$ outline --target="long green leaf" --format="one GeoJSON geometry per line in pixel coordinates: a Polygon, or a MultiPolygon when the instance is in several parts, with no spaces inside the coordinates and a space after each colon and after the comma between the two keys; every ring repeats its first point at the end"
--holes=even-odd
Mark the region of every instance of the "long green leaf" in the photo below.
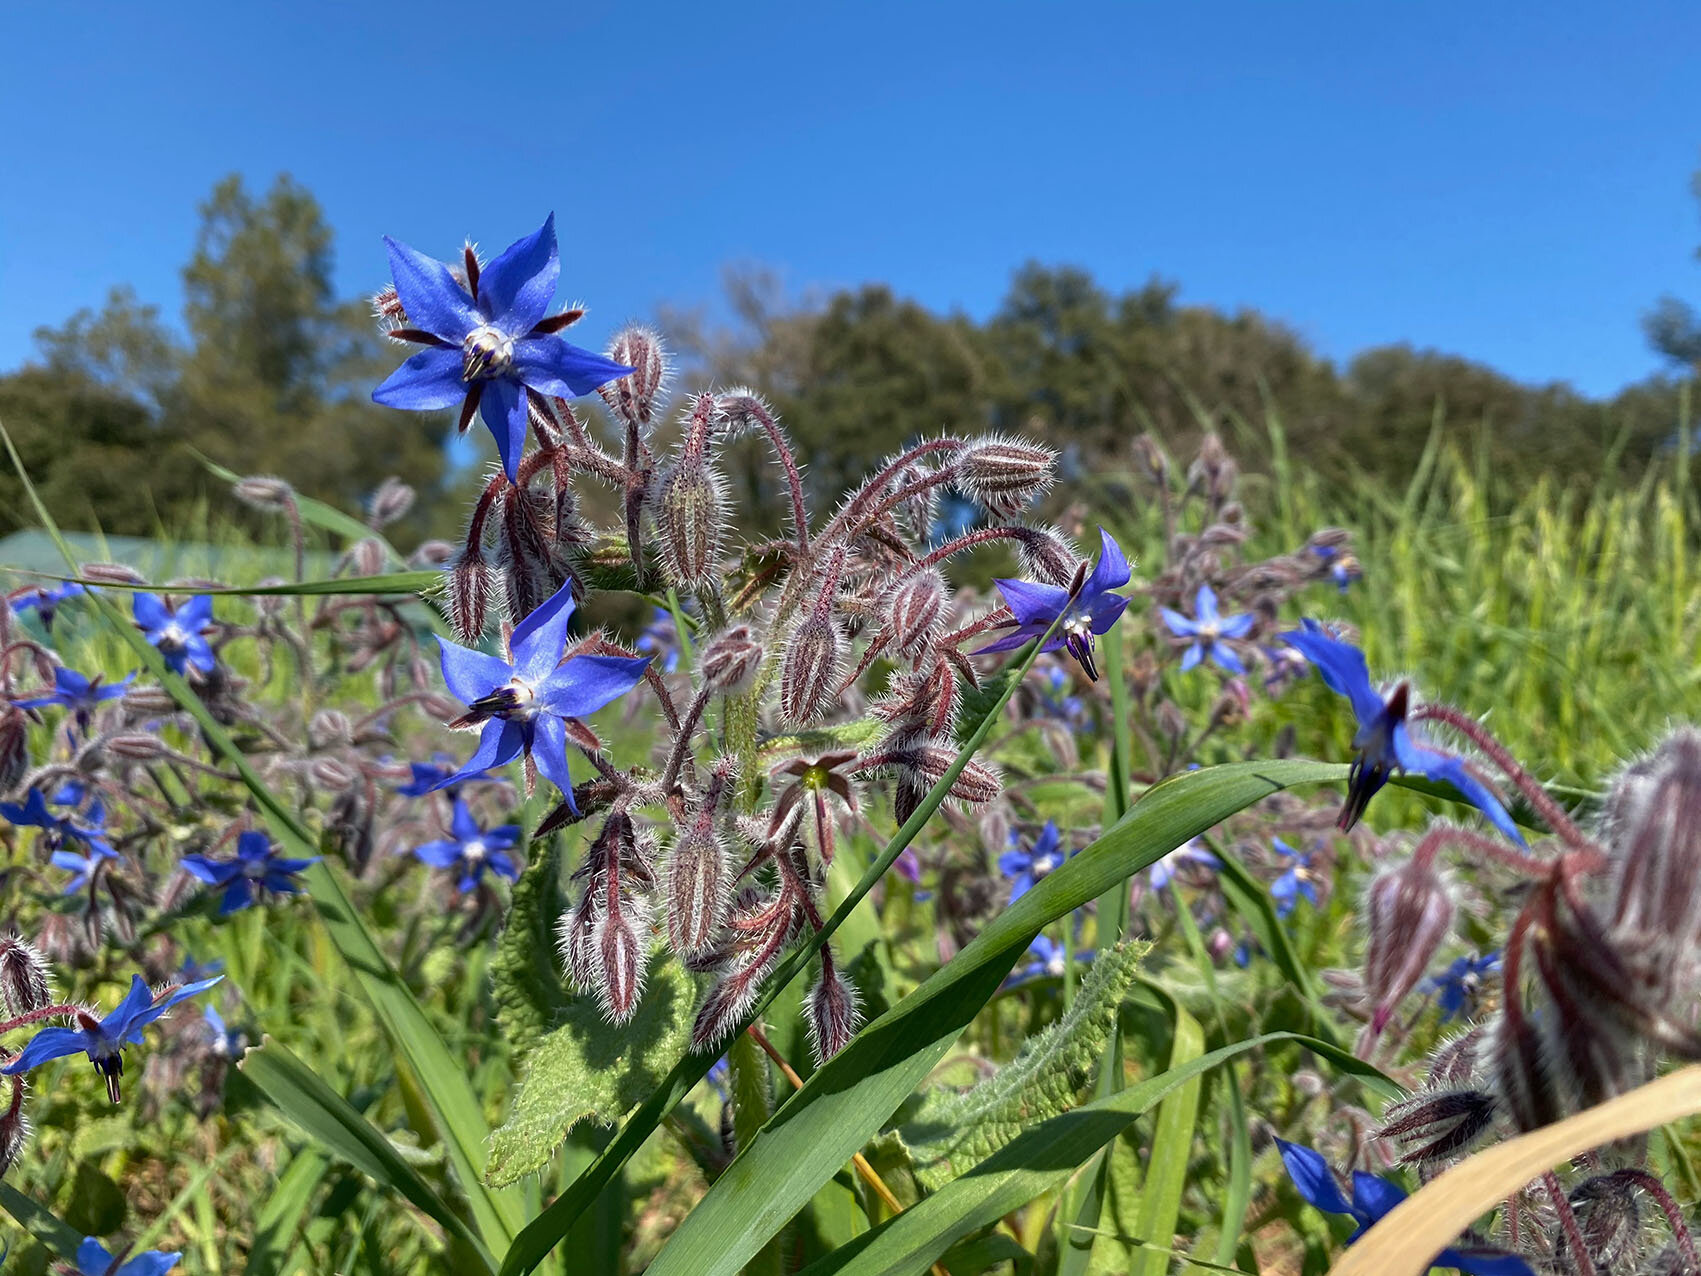
{"type": "Polygon", "coordinates": [[[254,1221],[245,1276],[274,1276],[281,1271],[316,1191],[329,1165],[325,1158],[312,1148],[304,1147],[293,1155],[254,1221]]]}
{"type": "Polygon", "coordinates": [[[929,1072],[999,986],[1043,926],[1073,911],[1193,837],[1264,797],[1294,785],[1339,781],[1346,767],[1302,761],[1233,764],[1180,775],[1151,788],[1123,821],[1044,879],[991,922],[975,940],[888,1013],[867,1026],[783,1105],[752,1145],[746,1147],[677,1230],[649,1269],[648,1276],[732,1276],[880,1127],[929,1072]]]}
{"type": "MultiPolygon", "coordinates": [[[[394,1045],[419,1078],[481,1236],[492,1253],[503,1252],[524,1220],[523,1198],[517,1191],[488,1189],[482,1179],[489,1129],[464,1064],[452,1056],[410,989],[378,947],[331,868],[322,860],[302,875],[322,923],[376,1011],[394,1045]]],[[[196,722],[208,744],[234,768],[258,805],[267,827],[292,856],[311,858],[319,851],[309,830],[263,781],[246,757],[195,694],[106,596],[97,593],[88,597],[144,667],[196,722]]],[[[0,422],[0,436],[37,515],[70,567],[75,567],[71,551],[33,485],[8,431],[0,422]]]]}
{"type": "MultiPolygon", "coordinates": [[[[502,1263],[501,1276],[519,1276],[534,1269],[569,1232],[574,1221],[713,1063],[713,1053],[693,1053],[682,1058],[665,1080],[627,1121],[599,1159],[517,1237],[502,1263]]],[[[1009,699],[1036,658],[1043,639],[1030,644],[1001,672],[1002,692],[985,706],[977,725],[955,759],[820,929],[782,961],[745,1017],[739,1029],[754,1021],[805,967],[931,819],[966,766],[991,733],[1009,699]]],[[[831,1170],[803,1195],[807,1200],[831,1174],[831,1170]]],[[[840,1160],[848,1162],[854,1146],[840,1160]]]]}
{"type": "MultiPolygon", "coordinates": [[[[1175,1234],[1183,1190],[1186,1185],[1203,1079],[1197,1074],[1176,1087],[1159,1105],[1140,1199],[1136,1235],[1156,1245],[1167,1246],[1175,1234]]],[[[1169,1072],[1176,1072],[1203,1055],[1204,1035],[1197,1021],[1179,1002],[1164,992],[1163,999],[1169,1003],[1173,1025],[1169,1072]]],[[[1169,1264],[1169,1254],[1145,1249],[1136,1257],[1131,1276],[1163,1276],[1169,1264]]]]}
{"type": "Polygon", "coordinates": [[[489,1272],[495,1270],[495,1261],[480,1240],[399,1154],[388,1139],[338,1093],[281,1044],[268,1038],[260,1048],[247,1052],[240,1065],[242,1072],[286,1117],[323,1148],[351,1164],[388,1191],[400,1195],[471,1249],[489,1272]]]}
{"type": "Polygon", "coordinates": [[[74,1264],[76,1260],[76,1251],[83,1238],[80,1233],[61,1220],[43,1205],[6,1183],[0,1181],[0,1206],[32,1236],[57,1256],[74,1264]]]}
{"type": "MultiPolygon", "coordinates": [[[[1225,1061],[1262,1046],[1284,1040],[1307,1041],[1296,1034],[1273,1033],[1223,1047],[1094,1102],[1031,1127],[975,1169],[808,1268],[800,1276],[915,1276],[959,1239],[996,1221],[1064,1181],[1080,1165],[1168,1095],[1225,1061]]],[[[718,1269],[704,1265],[704,1273],[718,1269]]]]}

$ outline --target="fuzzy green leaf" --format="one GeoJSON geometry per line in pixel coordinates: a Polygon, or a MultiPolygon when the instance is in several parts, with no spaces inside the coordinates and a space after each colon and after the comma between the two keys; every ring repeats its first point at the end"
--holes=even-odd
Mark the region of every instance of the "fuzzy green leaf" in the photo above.
{"type": "Polygon", "coordinates": [[[1070,1110],[1083,1100],[1096,1077],[1099,1062],[1124,997],[1137,972],[1146,945],[1124,944],[1103,954],[1095,961],[1073,1003],[1059,1020],[1028,1041],[1017,1057],[984,1081],[963,1092],[941,1089],[929,1090],[912,1116],[901,1123],[894,1135],[909,1153],[917,1180],[932,1192],[997,1151],[1034,1123],[1070,1110]]]}

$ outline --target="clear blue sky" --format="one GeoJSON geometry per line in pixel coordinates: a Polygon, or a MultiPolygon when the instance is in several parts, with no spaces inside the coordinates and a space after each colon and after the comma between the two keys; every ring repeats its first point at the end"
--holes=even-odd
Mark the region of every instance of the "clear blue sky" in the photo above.
{"type": "Polygon", "coordinates": [[[339,284],[367,292],[383,278],[382,232],[447,257],[468,234],[495,251],[557,210],[563,238],[563,291],[590,303],[587,344],[663,302],[713,302],[724,263],[755,260],[781,267],[794,291],[883,280],[934,308],[989,314],[1023,260],[1080,264],[1117,289],[1162,273],[1192,302],[1255,307],[1290,322],[1330,356],[1400,339],[1480,358],[1526,380],[1564,379],[1597,394],[1655,371],[1637,316],[1663,290],[1701,300],[1701,221],[1686,182],[1701,160],[1701,4],[1338,3],[605,5],[588,3],[57,3],[8,5],[0,200],[0,369],[24,360],[36,325],[58,322],[124,281],[175,316],[200,198],[233,169],[260,186],[287,170],[318,194],[337,233],[339,284]]]}

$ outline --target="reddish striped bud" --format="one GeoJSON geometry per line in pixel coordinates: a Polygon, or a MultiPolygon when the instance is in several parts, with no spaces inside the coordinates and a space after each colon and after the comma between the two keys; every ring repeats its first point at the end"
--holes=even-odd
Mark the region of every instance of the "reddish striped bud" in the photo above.
{"type": "Polygon", "coordinates": [[[147,733],[113,735],[106,740],[106,748],[115,756],[129,761],[152,762],[170,756],[170,750],[158,737],[147,733]]]}
{"type": "Polygon", "coordinates": [[[410,565],[417,568],[443,567],[453,559],[457,551],[454,544],[447,541],[433,539],[421,543],[410,557],[410,565]]]}
{"type": "Polygon", "coordinates": [[[6,1110],[0,1114],[0,1176],[4,1175],[16,1161],[27,1141],[29,1134],[29,1125],[23,1106],[25,1084],[23,1076],[10,1077],[10,1097],[6,1110]]]}
{"type": "Polygon", "coordinates": [[[822,949],[822,975],[807,995],[804,1007],[814,1060],[818,1066],[837,1053],[853,1038],[861,1022],[856,989],[840,973],[827,951],[822,949]]]}
{"type": "Polygon", "coordinates": [[[1610,926],[1616,936],[1657,947],[1670,977],[1701,941],[1701,733],[1685,728],[1670,735],[1652,756],[1628,770],[1614,788],[1607,806],[1607,835],[1615,862],[1610,926]]]}
{"type": "Polygon", "coordinates": [[[660,335],[647,327],[632,325],[617,333],[607,348],[607,357],[617,363],[635,369],[632,373],[599,387],[598,392],[608,406],[624,424],[646,435],[662,408],[661,400],[667,375],[667,354],[660,335]]]}
{"type": "Polygon", "coordinates": [[[719,694],[736,695],[748,690],[756,678],[765,654],[750,624],[737,624],[715,637],[702,649],[701,667],[706,684],[719,694]]]}
{"type": "Polygon", "coordinates": [[[449,623],[457,639],[464,645],[473,646],[483,637],[495,585],[495,577],[479,546],[469,544],[447,572],[446,610],[449,623]]]}
{"type": "Polygon", "coordinates": [[[691,822],[676,842],[666,867],[666,921],[670,946],[683,958],[696,957],[715,948],[725,913],[727,882],[726,852],[715,832],[711,812],[704,812],[691,822]]]}
{"type": "Polygon", "coordinates": [[[918,660],[935,636],[945,613],[948,596],[948,588],[941,573],[934,568],[917,573],[903,581],[887,600],[887,636],[897,649],[912,660],[918,660]]]}
{"type": "Polygon", "coordinates": [[[1411,860],[1378,874],[1367,891],[1364,908],[1369,934],[1365,965],[1365,990],[1372,1009],[1371,1034],[1380,1034],[1402,1000],[1421,979],[1450,928],[1453,905],[1443,880],[1433,869],[1411,860]]]}
{"type": "Polygon", "coordinates": [[[658,529],[664,568],[672,584],[686,589],[711,582],[718,572],[726,523],[726,505],[723,480],[710,464],[699,456],[680,458],[663,474],[655,490],[653,514],[658,529]]]}
{"type": "Polygon", "coordinates": [[[0,795],[10,794],[29,771],[29,757],[27,743],[28,722],[25,713],[7,701],[0,709],[0,795]]]}
{"type": "Polygon", "coordinates": [[[640,899],[623,901],[621,911],[600,916],[592,934],[592,960],[596,977],[595,986],[605,1016],[614,1024],[625,1023],[635,1013],[642,991],[648,956],[645,936],[648,930],[647,910],[640,899]]]}
{"type": "Polygon", "coordinates": [[[372,495],[368,508],[370,525],[376,528],[382,528],[406,516],[415,503],[416,493],[414,488],[393,475],[384,479],[372,495]]]}
{"type": "Polygon", "coordinates": [[[1401,1145],[1400,1163],[1433,1167],[1467,1151],[1492,1127],[1498,1104],[1493,1094],[1475,1088],[1424,1092],[1389,1106],[1383,1114],[1384,1123],[1376,1136],[1401,1145]]]}
{"type": "Polygon", "coordinates": [[[597,894],[594,881],[578,902],[563,912],[557,924],[557,944],[564,971],[573,984],[582,991],[594,991],[598,985],[593,957],[594,952],[593,939],[599,918],[596,902],[597,894]]]}
{"type": "Polygon", "coordinates": [[[1056,453],[1051,449],[1022,440],[992,436],[972,442],[961,451],[958,463],[958,485],[966,495],[996,514],[1008,517],[1016,515],[1044,494],[1054,481],[1056,453]]]}
{"type": "Polygon", "coordinates": [[[1009,530],[1016,538],[1024,575],[1034,581],[1059,587],[1068,587],[1074,582],[1082,560],[1071,541],[1054,527],[1026,528],[1014,527],[1009,530]]]}
{"type": "Polygon", "coordinates": [[[34,947],[16,935],[0,938],[0,998],[12,1017],[24,1016],[50,1003],[50,991],[45,963],[34,947]]]}
{"type": "Polygon", "coordinates": [[[146,578],[136,569],[122,564],[99,562],[90,562],[81,564],[80,573],[84,579],[103,584],[126,585],[147,585],[146,578]]]}
{"type": "Polygon", "coordinates": [[[250,476],[239,480],[233,487],[233,494],[245,503],[256,509],[268,512],[283,512],[295,507],[295,493],[290,484],[281,478],[267,476],[250,476]]]}
{"type": "Polygon", "coordinates": [[[702,1051],[719,1045],[736,1032],[756,1000],[763,980],[771,968],[778,949],[774,948],[771,956],[766,948],[754,957],[741,960],[711,990],[701,1003],[692,1031],[692,1048],[702,1051]]]}
{"type": "Polygon", "coordinates": [[[817,607],[806,614],[792,632],[787,642],[780,674],[780,708],[785,720],[795,724],[809,723],[825,711],[832,703],[845,650],[844,636],[827,607],[817,607]]]}

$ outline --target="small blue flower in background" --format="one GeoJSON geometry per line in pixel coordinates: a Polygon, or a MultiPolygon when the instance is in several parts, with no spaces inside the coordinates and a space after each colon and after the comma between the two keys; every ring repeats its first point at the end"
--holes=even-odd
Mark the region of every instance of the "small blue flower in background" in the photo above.
{"type": "Polygon", "coordinates": [[[996,579],[995,584],[1014,617],[1014,631],[973,653],[981,654],[1014,650],[1044,635],[1057,626],[1040,650],[1047,653],[1066,647],[1093,681],[1098,677],[1093,657],[1094,636],[1106,633],[1127,608],[1129,598],[1110,592],[1128,584],[1132,572],[1123,552],[1109,533],[1101,529],[1101,552],[1093,571],[1076,590],[1012,579],[996,579]]]}
{"type": "Polygon", "coordinates": [[[1328,564],[1330,575],[1340,593],[1347,593],[1351,584],[1362,578],[1362,569],[1354,556],[1334,546],[1312,546],[1312,553],[1328,564]]]}
{"type": "Polygon", "coordinates": [[[203,673],[211,673],[215,664],[214,655],[203,633],[212,624],[212,599],[208,596],[194,596],[174,611],[169,611],[161,599],[152,593],[138,592],[133,597],[133,616],[148,642],[157,648],[173,672],[183,676],[190,665],[203,673]]]}
{"type": "MultiPolygon", "coordinates": [[[[1066,951],[1062,944],[1041,933],[1035,937],[1028,951],[1031,960],[1016,970],[1006,983],[1015,984],[1041,978],[1062,978],[1066,968],[1066,951]]],[[[1095,954],[1093,949],[1077,950],[1073,955],[1074,962],[1082,963],[1092,962],[1095,954]]]]}
{"type": "Polygon", "coordinates": [[[975,527],[981,516],[980,506],[957,493],[947,492],[940,498],[933,524],[929,531],[930,545],[937,546],[963,535],[975,527]]]}
{"type": "Polygon", "coordinates": [[[456,889],[463,893],[473,891],[480,882],[486,869],[512,881],[519,876],[519,866],[507,852],[517,845],[520,831],[518,824],[507,824],[488,830],[481,829],[463,801],[454,801],[450,839],[430,841],[414,848],[414,855],[432,867],[460,872],[456,889]]]}
{"type": "Polygon", "coordinates": [[[472,758],[455,774],[437,783],[439,789],[511,762],[523,754],[532,757],[540,771],[561,790],[569,808],[576,810],[568,764],[566,719],[587,716],[630,691],[641,680],[650,659],[581,653],[563,662],[569,620],[574,610],[571,581],[517,625],[510,638],[511,662],[440,639],[442,672],[449,690],[469,706],[469,712],[449,725],[460,730],[483,725],[479,745],[472,758]]]}
{"type": "Polygon", "coordinates": [[[20,613],[32,609],[36,611],[45,629],[50,633],[58,607],[69,599],[89,592],[85,586],[72,582],[65,582],[53,587],[30,587],[10,595],[7,600],[12,610],[20,613]]]}
{"type": "Polygon", "coordinates": [[[711,1065],[706,1075],[706,1079],[724,1103],[729,1100],[730,1068],[727,1057],[723,1055],[711,1065]]]}
{"type": "Polygon", "coordinates": [[[491,777],[481,774],[467,776],[459,774],[449,754],[435,754],[432,763],[409,763],[411,778],[407,784],[397,786],[396,791],[399,795],[418,798],[440,789],[452,799],[457,797],[462,785],[491,777]]]}
{"type": "Polygon", "coordinates": [[[207,1036],[208,1048],[212,1054],[228,1062],[240,1059],[247,1049],[247,1035],[240,1028],[230,1029],[214,1006],[208,1005],[203,1012],[203,1021],[207,1036]]]}
{"type": "Polygon", "coordinates": [[[676,672],[680,658],[680,641],[674,616],[668,609],[654,606],[651,621],[641,632],[634,645],[635,649],[659,657],[662,670],[670,674],[676,672]]]}
{"type": "Polygon", "coordinates": [[[255,904],[257,891],[291,895],[303,889],[293,877],[322,858],[285,858],[277,855],[266,835],[254,830],[238,835],[236,855],[231,860],[217,860],[202,854],[185,855],[181,862],[183,868],[196,878],[213,886],[226,888],[218,910],[222,917],[255,904]]]}
{"type": "Polygon", "coordinates": [[[1496,951],[1483,956],[1468,955],[1457,958],[1441,974],[1430,977],[1428,983],[1437,996],[1437,1003],[1444,1022],[1468,1014],[1474,1009],[1480,993],[1483,977],[1500,971],[1501,955],[1496,951]]]}
{"type": "Polygon", "coordinates": [[[527,389],[562,398],[581,396],[634,370],[568,343],[558,332],[579,317],[579,311],[545,318],[556,289],[560,269],[553,213],[537,232],[516,242],[481,270],[467,253],[468,281],[464,288],[444,264],[386,237],[393,282],[411,327],[390,334],[429,347],[408,359],[372,395],[374,402],[403,409],[436,410],[461,404],[461,430],[467,427],[476,409],[493,435],[508,479],[515,480],[528,429],[527,389]]]}
{"type": "MultiPolygon", "coordinates": [[[[1348,1243],[1350,1244],[1407,1198],[1405,1191],[1393,1182],[1359,1170],[1352,1174],[1352,1197],[1349,1201],[1323,1156],[1313,1149],[1276,1139],[1284,1165],[1300,1196],[1321,1212],[1349,1216],[1358,1225],[1348,1243]]],[[[1436,1256],[1433,1267],[1454,1268],[1474,1276],[1534,1276],[1526,1261],[1503,1250],[1483,1246],[1445,1249],[1436,1256]]]]}
{"type": "Polygon", "coordinates": [[[140,975],[133,975],[129,993],[115,1009],[99,1021],[86,1011],[77,1011],[78,1028],[48,1027],[37,1033],[18,1055],[0,1069],[0,1074],[15,1075],[26,1072],[48,1061],[83,1052],[105,1078],[111,1102],[118,1103],[123,1047],[142,1043],[141,1029],[180,1002],[199,993],[219,982],[222,976],[170,989],[156,998],[140,975]]]}
{"type": "Polygon", "coordinates": [[[181,1254],[159,1251],[146,1251],[129,1257],[120,1265],[114,1266],[116,1259],[95,1237],[85,1237],[77,1249],[76,1256],[78,1276],[159,1276],[177,1265],[181,1254]]]}
{"type": "Polygon", "coordinates": [[[80,728],[86,730],[91,715],[100,703],[122,697],[137,675],[133,672],[118,682],[102,685],[101,674],[91,678],[62,665],[54,668],[54,690],[47,694],[13,701],[19,708],[35,710],[57,706],[71,710],[80,728]]]}
{"type": "Polygon", "coordinates": [[[1305,619],[1300,630],[1281,635],[1285,641],[1311,660],[1330,689],[1349,700],[1359,725],[1352,744],[1357,752],[1349,777],[1348,796],[1337,823],[1343,831],[1349,830],[1362,816],[1371,798],[1383,787],[1394,770],[1420,774],[1432,780],[1449,783],[1510,839],[1522,847],[1525,841],[1499,800],[1468,770],[1462,759],[1418,743],[1406,725],[1410,687],[1401,682],[1385,702],[1370,682],[1366,660],[1358,649],[1329,635],[1317,621],[1305,619]]]}
{"type": "Polygon", "coordinates": [[[1203,846],[1197,838],[1192,838],[1148,868],[1148,881],[1152,890],[1161,890],[1170,885],[1184,866],[1188,864],[1202,865],[1214,872],[1220,862],[1215,854],[1203,846]]]}
{"type": "Polygon", "coordinates": [[[50,860],[52,866],[74,874],[62,892],[67,895],[77,893],[90,883],[97,868],[104,861],[115,861],[120,857],[112,850],[103,846],[91,846],[88,854],[62,849],[52,853],[50,860]]]}
{"type": "Polygon", "coordinates": [[[81,780],[67,779],[46,799],[53,805],[80,807],[88,794],[88,788],[81,780]]]}
{"type": "Polygon", "coordinates": [[[1172,635],[1194,638],[1183,657],[1180,666],[1182,672],[1190,671],[1207,657],[1228,673],[1240,675],[1247,671],[1239,656],[1221,639],[1244,639],[1254,626],[1255,618],[1248,613],[1225,618],[1220,616],[1215,593],[1207,583],[1201,583],[1195,595],[1195,618],[1191,619],[1167,607],[1159,609],[1172,635]]]}
{"type": "Polygon", "coordinates": [[[224,961],[217,959],[202,963],[186,952],[178,973],[178,982],[186,984],[195,982],[223,972],[225,965],[224,961]]]}
{"type": "Polygon", "coordinates": [[[1319,903],[1311,867],[1311,854],[1297,851],[1279,838],[1274,838],[1271,844],[1288,865],[1271,885],[1270,894],[1277,902],[1276,909],[1278,916],[1285,918],[1291,915],[1299,897],[1304,897],[1314,908],[1319,903]]]}
{"type": "Polygon", "coordinates": [[[1054,822],[1048,820],[1031,847],[1023,847],[1017,834],[1012,830],[1011,838],[1012,849],[1000,855],[998,863],[1001,874],[1013,880],[1010,902],[1014,902],[1033,887],[1037,882],[1063,864],[1067,856],[1061,845],[1061,835],[1054,822]]]}
{"type": "Polygon", "coordinates": [[[1067,671],[1053,658],[1040,668],[1039,672],[1046,689],[1040,696],[1045,715],[1072,726],[1085,726],[1087,714],[1086,704],[1082,697],[1071,693],[1072,681],[1067,671]]]}
{"type": "Polygon", "coordinates": [[[0,816],[18,827],[36,827],[43,830],[42,836],[47,846],[57,851],[76,845],[84,846],[106,858],[117,858],[116,853],[106,839],[105,814],[102,806],[97,800],[80,820],[76,815],[57,815],[49,810],[47,800],[38,789],[31,788],[23,804],[0,803],[0,816]]]}

